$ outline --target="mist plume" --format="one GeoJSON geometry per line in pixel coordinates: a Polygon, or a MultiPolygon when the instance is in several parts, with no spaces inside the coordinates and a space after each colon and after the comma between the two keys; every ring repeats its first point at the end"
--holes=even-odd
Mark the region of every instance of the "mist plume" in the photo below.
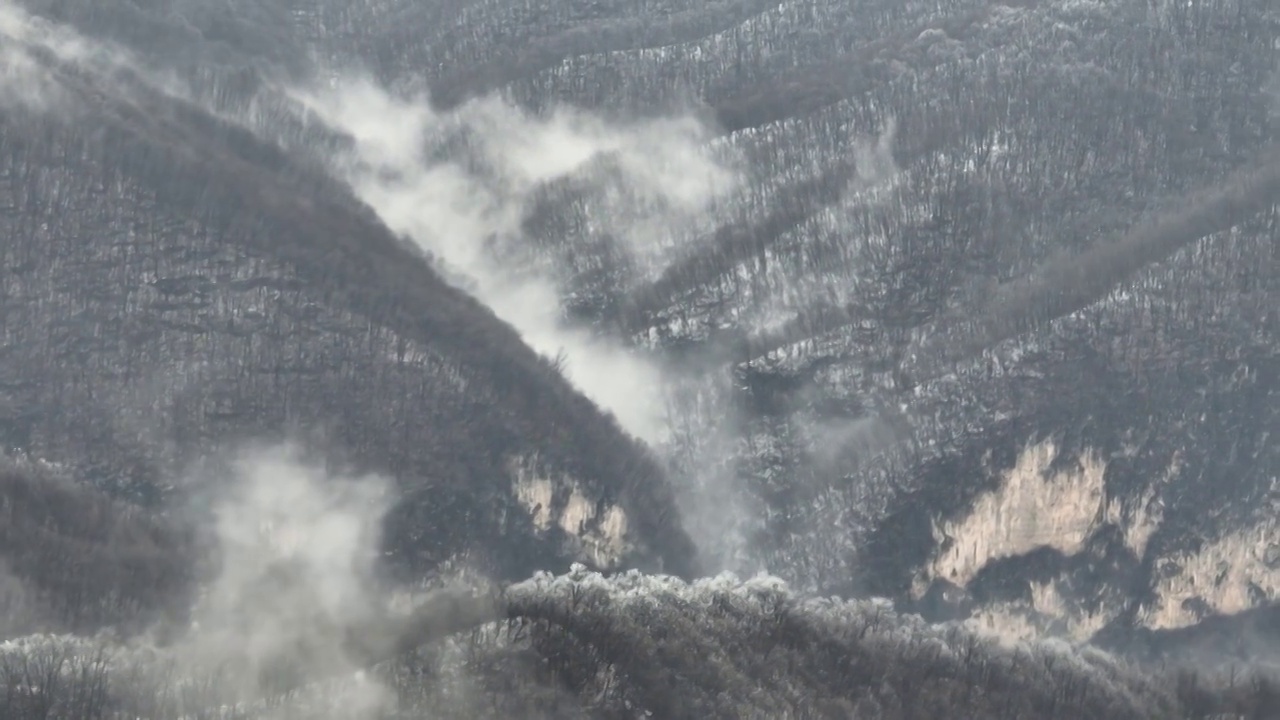
{"type": "Polygon", "coordinates": [[[449,113],[437,114],[423,98],[400,99],[366,79],[343,79],[299,97],[326,123],[352,137],[355,146],[340,168],[357,192],[394,231],[404,234],[437,259],[446,275],[490,306],[498,316],[513,325],[532,348],[548,357],[563,356],[566,376],[590,398],[615,415],[627,432],[653,443],[665,437],[661,397],[662,375],[657,363],[623,342],[568,323],[561,313],[562,287],[554,271],[532,268],[523,246],[521,223],[537,188],[547,183],[585,173],[595,182],[612,183],[623,199],[592,219],[605,224],[638,256],[653,252],[680,223],[694,217],[733,185],[735,176],[706,149],[707,130],[694,120],[682,117],[615,126],[586,113],[564,107],[538,117],[492,97],[474,100],[449,113]]]}

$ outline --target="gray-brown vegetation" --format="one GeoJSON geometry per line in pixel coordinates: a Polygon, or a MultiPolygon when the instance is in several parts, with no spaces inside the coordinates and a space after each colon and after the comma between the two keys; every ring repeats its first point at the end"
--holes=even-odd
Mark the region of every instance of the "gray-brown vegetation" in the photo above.
{"type": "MultiPolygon", "coordinates": [[[[0,444],[0,694],[0,718],[570,717],[617,718],[1280,718],[1274,646],[1280,639],[1280,453],[1280,173],[1275,92],[1280,14],[1268,0],[785,0],[377,0],[0,0],[0,444]],[[418,224],[477,246],[493,278],[536,278],[542,316],[650,367],[669,435],[647,447],[568,378],[591,354],[544,357],[530,348],[529,328],[501,313],[449,255],[406,232],[357,185],[429,181],[442,167],[511,202],[498,233],[462,234],[440,202],[418,224]],[[674,116],[734,180],[731,192],[675,217],[670,197],[629,183],[626,155],[555,121],[566,109],[606,129],[674,116]],[[383,148],[400,162],[367,164],[358,127],[299,98],[397,103],[383,148]],[[562,134],[530,155],[592,146],[591,157],[534,179],[511,177],[492,152],[516,152],[530,127],[562,134]],[[289,460],[244,453],[246,444],[294,443],[289,460]],[[575,560],[626,573],[553,575],[575,560]],[[757,580],[694,579],[727,566],[757,580]],[[626,232],[633,219],[653,229],[640,244],[626,232]]],[[[424,215],[409,193],[397,212],[424,215]]]]}

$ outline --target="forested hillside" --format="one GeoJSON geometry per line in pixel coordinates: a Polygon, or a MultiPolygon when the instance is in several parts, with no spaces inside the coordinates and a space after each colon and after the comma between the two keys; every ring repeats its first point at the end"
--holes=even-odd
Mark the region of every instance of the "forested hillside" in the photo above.
{"type": "Polygon", "coordinates": [[[85,637],[110,627],[112,656],[90,687],[96,714],[62,707],[41,717],[185,716],[207,707],[258,717],[289,658],[290,692],[336,716],[383,713],[536,717],[1280,717],[1273,683],[1280,599],[1280,11],[1269,0],[0,0],[0,598],[5,598],[7,638],[30,631],[77,633],[7,647],[1,665],[11,702],[39,703],[30,657],[86,657],[85,637]],[[386,603],[452,583],[491,588],[494,614],[432,626],[431,611],[404,626],[386,603]],[[191,704],[142,706],[228,659],[240,642],[258,679],[209,680],[237,699],[204,696],[191,704]],[[373,669],[351,637],[394,635],[427,619],[373,669]],[[153,673],[155,656],[187,673],[161,682],[153,673]]]}
{"type": "Polygon", "coordinates": [[[527,512],[515,497],[519,473],[573,477],[592,501],[624,508],[636,533],[618,540],[613,556],[670,560],[669,570],[688,571],[693,551],[677,526],[669,490],[654,459],[559,378],[550,360],[537,357],[486,308],[444,283],[418,252],[399,240],[342,186],[239,128],[222,122],[179,98],[162,94],[125,70],[76,67],[33,51],[34,68],[58,88],[57,111],[16,104],[3,114],[4,276],[3,428],[6,446],[72,466],[82,480],[146,503],[164,502],[165,493],[199,494],[202,488],[181,486],[189,464],[215,456],[220,447],[301,437],[334,462],[398,477],[404,500],[391,519],[392,550],[417,572],[465,551],[511,578],[580,552],[562,535],[515,543],[500,552],[485,543],[500,533],[533,538],[527,512]]]}

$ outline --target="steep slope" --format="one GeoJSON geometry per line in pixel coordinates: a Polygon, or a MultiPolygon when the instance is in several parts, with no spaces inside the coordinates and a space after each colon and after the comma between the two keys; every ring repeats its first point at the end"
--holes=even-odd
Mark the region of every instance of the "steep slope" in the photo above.
{"type": "Polygon", "coordinates": [[[0,559],[0,636],[7,638],[37,629],[58,629],[89,633],[108,625],[127,633],[137,632],[159,619],[183,617],[191,603],[194,580],[201,575],[203,566],[194,535],[173,520],[148,513],[70,480],[58,466],[7,458],[0,460],[0,559]]]}
{"type": "Polygon", "coordinates": [[[1275,71],[1275,13],[1264,2],[1199,3],[792,3],[701,13],[693,7],[555,4],[506,13],[496,5],[469,4],[457,16],[469,33],[409,5],[330,5],[302,14],[303,36],[322,56],[361,59],[391,85],[428,86],[442,106],[494,87],[533,109],[565,101],[611,113],[700,103],[726,134],[719,142],[743,161],[747,182],[739,196],[671,236],[658,257],[637,263],[591,227],[597,208],[589,183],[548,186],[527,231],[547,265],[574,273],[565,307],[583,318],[711,372],[677,384],[685,431],[670,450],[696,486],[715,468],[729,468],[691,527],[705,546],[738,536],[722,553],[824,590],[889,593],[940,617],[966,614],[1012,627],[1022,613],[1083,636],[1110,624],[1171,627],[1273,601],[1278,588],[1266,545],[1275,501],[1277,242],[1273,98],[1264,91],[1275,71]],[[1054,519],[1043,533],[1029,532],[1037,506],[1054,519]],[[725,496],[743,509],[726,529],[725,496]],[[950,556],[965,556],[965,570],[950,578],[950,556]]]}
{"type": "Polygon", "coordinates": [[[244,442],[270,442],[296,434],[328,461],[397,477],[404,497],[388,520],[388,548],[400,568],[420,572],[451,558],[467,559],[509,578],[574,559],[600,564],[664,562],[669,571],[689,573],[694,552],[682,533],[660,466],[538,357],[484,307],[444,283],[418,252],[398,240],[343,186],[248,134],[161,90],[124,66],[81,61],[49,42],[6,47],[21,54],[10,87],[45,90],[38,102],[19,97],[0,108],[4,225],[0,284],[4,345],[2,419],[5,446],[66,464],[83,480],[151,502],[171,490],[180,498],[207,490],[180,480],[194,462],[215,459],[244,442]],[[537,529],[520,487],[541,477],[556,483],[543,511],[559,516],[570,501],[588,505],[578,527],[537,529]]]}
{"type": "Polygon", "coordinates": [[[702,550],[724,566],[769,570],[812,590],[889,595],[935,619],[964,618],[997,632],[1127,636],[1131,628],[1166,629],[1273,603],[1280,590],[1273,547],[1276,492],[1278,254],[1274,83],[1279,19],[1270,4],[1247,0],[1147,1],[663,3],[354,2],[89,3],[31,0],[31,11],[127,45],[154,67],[173,67],[202,102],[232,116],[256,110],[261,134],[283,136],[295,153],[323,161],[332,140],[282,99],[281,89],[361,64],[391,93],[427,93],[440,111],[468,112],[468,101],[492,91],[537,114],[567,103],[613,118],[680,112],[706,119],[717,136],[707,143],[737,163],[740,189],[638,252],[617,237],[606,216],[619,207],[595,166],[541,184],[505,257],[521,270],[555,275],[566,315],[667,368],[671,440],[661,449],[682,484],[686,525],[702,550]]]}

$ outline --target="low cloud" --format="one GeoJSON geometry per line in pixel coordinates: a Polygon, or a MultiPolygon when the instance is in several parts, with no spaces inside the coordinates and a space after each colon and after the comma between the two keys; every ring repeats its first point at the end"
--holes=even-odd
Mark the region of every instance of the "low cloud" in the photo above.
{"type": "MultiPolygon", "coordinates": [[[[383,518],[395,496],[390,482],[382,477],[339,472],[310,458],[300,446],[287,444],[244,448],[209,459],[188,475],[207,491],[180,515],[194,523],[203,542],[199,590],[184,621],[162,619],[147,633],[122,639],[109,628],[97,638],[33,634],[0,643],[0,683],[31,698],[67,703],[68,685],[52,684],[47,678],[98,685],[99,701],[109,696],[122,717],[254,717],[385,718],[403,699],[388,684],[387,667],[420,647],[489,623],[501,614],[495,594],[471,589],[487,584],[483,578],[454,575],[415,587],[389,586],[378,574],[383,518]],[[35,687],[27,677],[40,672],[41,684],[35,687]]],[[[13,612],[27,610],[22,586],[0,566],[0,610],[9,611],[4,620],[24,620],[13,612]]],[[[60,717],[99,715],[62,708],[53,714],[60,717]]]]}
{"type": "MultiPolygon", "coordinates": [[[[363,668],[362,658],[350,651],[350,631],[383,617],[386,611],[373,576],[380,540],[381,521],[391,497],[389,482],[377,476],[347,478],[330,476],[323,468],[307,461],[297,446],[277,446],[247,450],[229,464],[230,481],[223,483],[212,513],[212,537],[216,542],[218,573],[204,589],[192,613],[192,625],[169,652],[187,676],[215,675],[240,699],[284,692],[313,681],[353,676],[363,668]]],[[[384,691],[373,682],[357,683],[360,693],[345,692],[342,707],[356,715],[385,701],[384,691]]]]}
{"type": "Polygon", "coordinates": [[[55,89],[47,70],[40,65],[31,54],[32,36],[36,34],[28,16],[10,5],[0,5],[0,107],[15,105],[42,108],[48,104],[55,89]]]}
{"type": "Polygon", "coordinates": [[[548,357],[563,356],[566,377],[590,398],[615,415],[627,431],[651,443],[666,437],[661,404],[662,372],[656,362],[621,341],[567,322],[560,306],[565,292],[557,272],[534,261],[521,227],[537,190],[549,182],[585,177],[593,207],[588,210],[588,222],[600,225],[640,258],[656,254],[682,224],[690,221],[733,186],[735,176],[707,150],[707,132],[696,120],[679,118],[618,125],[567,107],[535,116],[493,97],[473,101],[448,114],[435,113],[424,98],[398,98],[366,79],[343,79],[299,96],[323,121],[354,138],[353,152],[339,164],[360,197],[372,206],[392,229],[406,236],[436,258],[444,271],[518,330],[528,345],[548,357]]]}

